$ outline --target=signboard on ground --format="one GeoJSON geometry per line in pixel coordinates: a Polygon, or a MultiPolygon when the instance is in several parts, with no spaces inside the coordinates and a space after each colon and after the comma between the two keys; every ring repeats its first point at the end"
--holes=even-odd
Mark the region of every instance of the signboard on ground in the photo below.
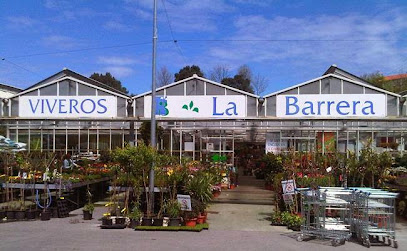
{"type": "MultiPolygon", "coordinates": [[[[244,95],[224,95],[220,96],[165,96],[167,97],[159,96],[156,97],[156,117],[169,118],[242,118],[246,117],[246,99],[244,95]]],[[[144,99],[144,117],[151,117],[151,96],[146,96],[144,99]]]]}
{"type": "Polygon", "coordinates": [[[294,118],[299,117],[386,117],[386,98],[384,94],[317,94],[307,95],[278,95],[276,105],[277,113],[277,117],[290,117],[294,118]]]}
{"type": "Polygon", "coordinates": [[[295,184],[295,180],[285,180],[281,181],[282,184],[283,194],[295,194],[296,185],[295,184]]]}
{"type": "Polygon", "coordinates": [[[64,118],[79,118],[83,117],[100,118],[106,118],[117,117],[117,98],[112,96],[21,96],[19,99],[19,117],[64,118]]]}
{"type": "Polygon", "coordinates": [[[283,199],[285,204],[290,205],[294,204],[293,194],[292,196],[292,194],[283,194],[283,199]]]}
{"type": "Polygon", "coordinates": [[[279,153],[283,150],[287,149],[288,148],[288,144],[287,140],[280,140],[280,133],[278,132],[273,132],[271,133],[267,133],[266,136],[266,148],[265,146],[266,153],[279,153]]]}
{"type": "Polygon", "coordinates": [[[191,200],[191,199],[190,195],[185,195],[177,194],[177,199],[181,206],[181,210],[186,211],[192,211],[191,200]]]}

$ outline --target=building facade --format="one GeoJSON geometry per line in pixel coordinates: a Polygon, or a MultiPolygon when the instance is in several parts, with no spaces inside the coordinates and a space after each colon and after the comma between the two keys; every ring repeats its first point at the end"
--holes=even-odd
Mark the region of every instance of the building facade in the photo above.
{"type": "MultiPolygon", "coordinates": [[[[378,151],[395,151],[403,153],[406,149],[405,143],[407,122],[405,104],[406,97],[377,88],[350,73],[332,65],[322,76],[262,97],[220,84],[196,75],[157,89],[156,103],[157,107],[155,112],[160,129],[158,148],[177,156],[203,160],[214,153],[229,155],[233,159],[236,143],[241,142],[250,142],[264,145],[266,150],[272,152],[297,151],[320,151],[321,153],[358,151],[370,143],[378,151]]],[[[1,125],[7,128],[7,136],[14,140],[28,144],[28,150],[55,151],[78,153],[98,153],[128,144],[136,144],[143,136],[143,122],[151,120],[151,91],[131,97],[101,83],[66,69],[30,87],[2,100],[1,125]]]]}

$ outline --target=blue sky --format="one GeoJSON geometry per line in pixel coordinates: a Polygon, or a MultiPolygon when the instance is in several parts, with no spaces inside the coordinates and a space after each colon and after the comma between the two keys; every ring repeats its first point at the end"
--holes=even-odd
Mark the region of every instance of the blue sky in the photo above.
{"type": "MultiPolygon", "coordinates": [[[[197,64],[207,73],[216,65],[228,65],[232,76],[241,64],[248,64],[254,73],[268,78],[268,87],[265,94],[320,76],[332,63],[357,75],[377,71],[386,75],[407,72],[407,1],[361,0],[323,1],[231,0],[164,0],[174,35],[180,50],[172,42],[164,42],[172,39],[162,0],[158,0],[158,35],[157,67],[166,66],[173,74],[186,65],[197,64]],[[184,41],[189,40],[240,40],[281,40],[272,42],[202,41],[184,41]]],[[[6,58],[0,62],[0,82],[23,88],[27,87],[61,70],[65,67],[87,76],[94,72],[110,72],[117,78],[135,95],[151,89],[151,72],[152,0],[69,0],[19,1],[5,0],[0,2],[0,58],[6,58]]]]}

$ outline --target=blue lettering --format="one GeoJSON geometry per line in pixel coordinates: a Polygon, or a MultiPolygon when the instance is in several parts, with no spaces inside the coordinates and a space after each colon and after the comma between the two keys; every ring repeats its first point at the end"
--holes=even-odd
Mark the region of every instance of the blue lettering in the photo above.
{"type": "Polygon", "coordinates": [[[337,113],[341,115],[348,115],[349,113],[349,111],[347,111],[347,112],[340,109],[345,108],[349,108],[350,106],[350,104],[346,101],[342,101],[338,102],[338,103],[336,107],[337,113]]]}
{"type": "Polygon", "coordinates": [[[72,114],[73,108],[79,115],[79,112],[77,108],[75,107],[78,105],[78,101],[74,99],[70,99],[70,109],[69,113],[72,114]]]}
{"type": "Polygon", "coordinates": [[[224,114],[224,112],[220,113],[218,113],[216,107],[216,103],[217,97],[213,97],[213,115],[216,116],[214,115],[220,116],[224,114]]]}
{"type": "Polygon", "coordinates": [[[84,100],[83,100],[81,104],[81,108],[82,112],[88,114],[93,113],[96,108],[96,105],[94,101],[90,99],[86,99],[84,100]],[[90,111],[86,111],[84,106],[86,101],[90,101],[92,106],[92,109],[90,111]]]}
{"type": "Polygon", "coordinates": [[[286,96],[286,115],[294,115],[298,113],[299,112],[299,108],[297,104],[298,100],[298,98],[289,96],[286,96]],[[295,111],[294,112],[290,112],[290,106],[294,106],[295,111]],[[290,103],[290,100],[294,100],[294,102],[292,103],[290,103]]]}
{"type": "Polygon", "coordinates": [[[335,103],[334,101],[328,101],[327,104],[327,115],[331,115],[331,105],[335,103]]]}
{"type": "Polygon", "coordinates": [[[356,110],[357,104],[360,104],[360,101],[353,101],[353,115],[356,115],[356,110]]]}
{"type": "Polygon", "coordinates": [[[49,111],[50,113],[51,114],[52,114],[55,108],[57,101],[56,99],[55,99],[53,104],[51,108],[49,100],[45,100],[46,103],[49,111]]]}
{"type": "Polygon", "coordinates": [[[321,108],[322,104],[325,104],[325,101],[318,101],[318,111],[317,115],[321,115],[321,108]]]}
{"type": "Polygon", "coordinates": [[[373,106],[373,103],[370,101],[366,101],[365,104],[369,104],[369,106],[367,106],[362,109],[362,113],[365,115],[373,115],[375,114],[373,106]],[[369,109],[370,109],[370,113],[366,111],[369,109]]]}
{"type": "Polygon", "coordinates": [[[37,100],[37,102],[34,109],[32,102],[32,101],[30,98],[29,102],[31,109],[32,113],[36,114],[35,113],[36,111],[40,100],[37,100]]]}
{"type": "Polygon", "coordinates": [[[60,114],[64,114],[68,112],[65,110],[66,111],[62,111],[62,108],[66,107],[64,106],[66,105],[62,103],[67,101],[65,100],[67,99],[60,99],[59,102],[59,112],[60,114]]]}
{"type": "Polygon", "coordinates": [[[99,101],[97,102],[99,106],[103,108],[103,111],[98,111],[99,114],[102,114],[107,112],[107,107],[104,105],[103,105],[101,101],[106,101],[106,99],[99,99],[101,100],[97,100],[99,101]]]}
{"type": "Polygon", "coordinates": [[[303,115],[315,115],[313,107],[313,103],[309,101],[304,102],[305,105],[309,105],[308,106],[303,108],[302,111],[303,115]],[[308,113],[307,110],[310,110],[308,113]]]}
{"type": "Polygon", "coordinates": [[[234,115],[238,115],[236,108],[236,103],[232,102],[230,102],[227,104],[232,106],[228,108],[227,108],[225,112],[226,114],[230,116],[234,115]],[[232,113],[229,111],[232,110],[232,113]]]}
{"type": "Polygon", "coordinates": [[[44,114],[44,99],[41,99],[41,113],[44,114]]]}

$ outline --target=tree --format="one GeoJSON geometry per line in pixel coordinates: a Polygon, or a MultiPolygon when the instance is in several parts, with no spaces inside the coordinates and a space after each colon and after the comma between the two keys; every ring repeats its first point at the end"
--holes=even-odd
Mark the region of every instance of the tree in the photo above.
{"type": "Polygon", "coordinates": [[[121,82],[113,77],[108,71],[105,75],[97,73],[93,73],[90,77],[90,78],[100,82],[117,90],[124,93],[128,94],[130,92],[123,86],[122,86],[121,82]]]}
{"type": "Polygon", "coordinates": [[[186,66],[183,68],[177,73],[175,73],[175,82],[182,80],[189,77],[193,76],[193,74],[197,74],[198,76],[203,77],[204,75],[199,66],[193,65],[191,66],[186,66]]]}
{"type": "Polygon", "coordinates": [[[253,89],[252,87],[249,79],[245,78],[241,75],[235,75],[234,78],[227,78],[223,79],[221,83],[228,86],[241,90],[251,93],[253,93],[253,89]]]}
{"type": "Polygon", "coordinates": [[[169,84],[173,82],[173,79],[172,75],[169,71],[166,66],[162,66],[158,72],[157,75],[157,87],[161,87],[169,84]]]}
{"type": "Polygon", "coordinates": [[[266,77],[262,76],[259,74],[257,74],[254,78],[251,84],[252,84],[253,90],[254,88],[254,93],[257,95],[261,95],[267,88],[268,84],[268,80],[266,77]]]}
{"type": "Polygon", "coordinates": [[[238,68],[238,72],[237,75],[241,75],[244,78],[250,80],[248,81],[252,81],[253,75],[252,77],[252,72],[249,66],[245,64],[243,65],[238,68]]]}
{"type": "Polygon", "coordinates": [[[378,71],[375,72],[361,75],[360,77],[373,85],[380,88],[383,88],[383,86],[386,81],[384,75],[382,74],[378,71]]]}
{"type": "Polygon", "coordinates": [[[220,83],[223,79],[228,78],[230,77],[229,68],[227,65],[216,65],[210,72],[210,76],[209,78],[213,81],[220,83]]]}

